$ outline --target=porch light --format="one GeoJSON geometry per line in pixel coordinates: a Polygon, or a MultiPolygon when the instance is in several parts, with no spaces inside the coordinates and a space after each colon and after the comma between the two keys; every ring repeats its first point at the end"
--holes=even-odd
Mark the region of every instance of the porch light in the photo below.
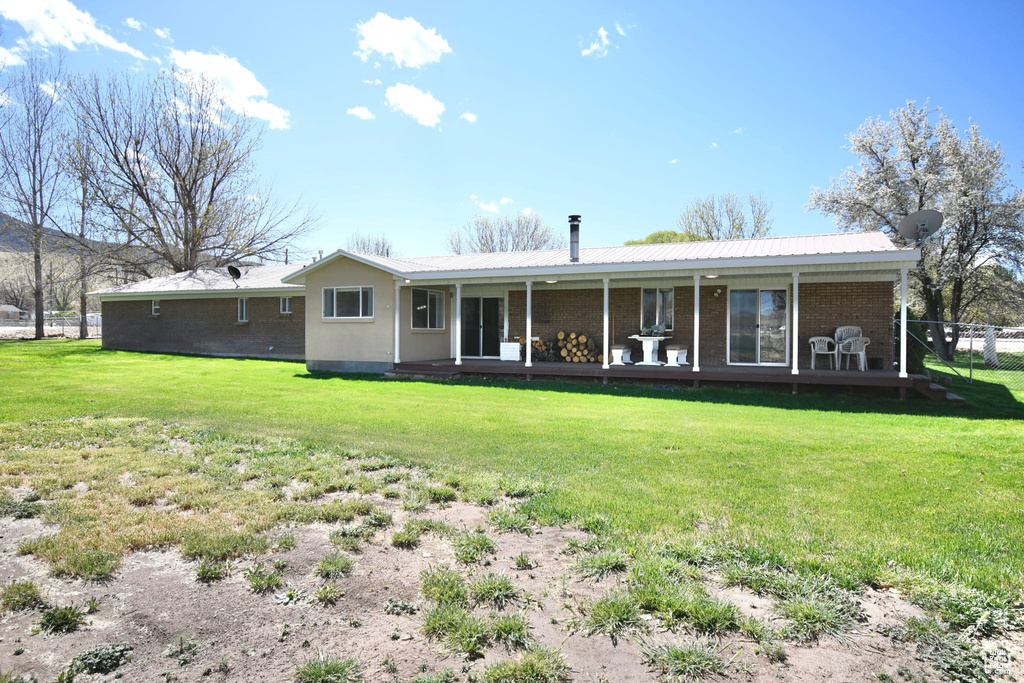
{"type": "Polygon", "coordinates": [[[708,279],[716,279],[720,276],[716,274],[712,274],[710,275],[705,275],[704,277],[708,279]]]}
{"type": "Polygon", "coordinates": [[[548,280],[547,279],[546,284],[554,284],[558,282],[557,280],[548,280]]]}
{"type": "Polygon", "coordinates": [[[407,284],[411,283],[411,281],[410,279],[406,279],[403,281],[407,284]]]}

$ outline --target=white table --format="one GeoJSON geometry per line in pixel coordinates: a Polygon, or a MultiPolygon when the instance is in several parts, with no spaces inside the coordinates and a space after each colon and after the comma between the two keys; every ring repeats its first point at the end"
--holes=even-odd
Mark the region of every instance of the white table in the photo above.
{"type": "Polygon", "coordinates": [[[643,344],[644,360],[636,363],[636,365],[653,366],[660,366],[664,364],[656,359],[658,342],[670,338],[665,336],[653,336],[631,335],[629,338],[637,340],[643,344]]]}

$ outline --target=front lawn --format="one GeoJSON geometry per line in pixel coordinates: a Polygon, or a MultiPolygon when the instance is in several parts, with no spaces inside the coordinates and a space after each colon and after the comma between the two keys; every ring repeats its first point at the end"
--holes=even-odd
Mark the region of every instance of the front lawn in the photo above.
{"type": "Polygon", "coordinates": [[[549,383],[431,383],[307,374],[303,364],[101,351],[97,341],[0,342],[0,422],[18,423],[80,416],[142,418],[262,440],[277,437],[407,460],[462,482],[472,497],[539,481],[549,490],[526,507],[543,521],[600,514],[626,534],[752,544],[806,565],[830,569],[845,577],[879,580],[899,566],[986,589],[1024,590],[1024,425],[1021,393],[990,384],[975,387],[976,400],[965,407],[927,402],[808,394],[797,396],[754,390],[619,387],[549,383]]]}

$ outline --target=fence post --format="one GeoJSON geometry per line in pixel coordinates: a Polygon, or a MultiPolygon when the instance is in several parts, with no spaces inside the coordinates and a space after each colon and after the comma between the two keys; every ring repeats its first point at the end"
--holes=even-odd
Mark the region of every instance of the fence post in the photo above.
{"type": "Polygon", "coordinates": [[[969,357],[970,361],[969,368],[969,377],[972,384],[973,382],[973,344],[975,328],[974,324],[971,324],[970,329],[970,334],[969,357]]]}

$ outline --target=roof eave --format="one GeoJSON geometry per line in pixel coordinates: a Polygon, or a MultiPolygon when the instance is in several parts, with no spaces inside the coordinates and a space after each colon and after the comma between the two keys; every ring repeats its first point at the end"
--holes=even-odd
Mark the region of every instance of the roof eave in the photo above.
{"type": "Polygon", "coordinates": [[[174,290],[130,292],[121,292],[102,290],[88,293],[89,296],[96,296],[102,301],[152,299],[222,298],[234,298],[249,294],[272,296],[283,295],[304,295],[304,286],[289,286],[285,287],[205,290],[174,290]]]}
{"type": "Polygon", "coordinates": [[[920,249],[899,249],[885,251],[836,254],[789,255],[752,257],[740,256],[723,258],[600,264],[569,264],[556,266],[512,267],[485,269],[424,271],[411,271],[400,275],[409,279],[423,281],[512,277],[525,279],[587,274],[595,275],[625,273],[640,273],[669,270],[696,271],[700,272],[724,268],[792,267],[796,270],[808,267],[851,264],[882,265],[894,268],[915,267],[920,259],[920,249]]]}

